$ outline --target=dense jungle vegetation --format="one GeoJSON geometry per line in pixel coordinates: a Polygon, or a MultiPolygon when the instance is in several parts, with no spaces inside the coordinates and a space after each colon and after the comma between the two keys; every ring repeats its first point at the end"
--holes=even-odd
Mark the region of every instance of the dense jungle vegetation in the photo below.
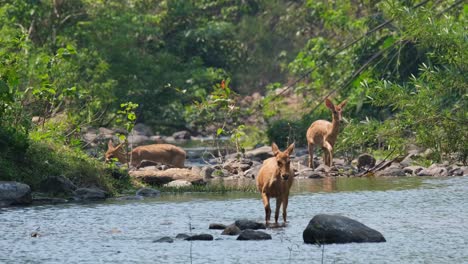
{"type": "Polygon", "coordinates": [[[457,0],[387,0],[337,1],[317,0],[21,0],[0,0],[0,179],[25,181],[34,186],[41,179],[50,175],[64,175],[79,183],[107,185],[109,189],[118,188],[117,183],[107,179],[109,173],[99,160],[89,157],[84,153],[81,132],[85,127],[121,127],[126,123],[143,122],[162,134],[185,130],[205,135],[229,136],[242,148],[273,141],[283,146],[294,140],[300,146],[305,146],[305,131],[312,121],[321,118],[330,120],[330,114],[323,104],[324,97],[330,96],[336,102],[349,98],[344,115],[348,122],[338,138],[338,152],[351,157],[362,152],[403,154],[411,144],[431,150],[430,162],[449,160],[466,163],[468,155],[468,84],[467,3],[457,0]],[[264,95],[258,100],[251,100],[254,93],[264,95]]]}

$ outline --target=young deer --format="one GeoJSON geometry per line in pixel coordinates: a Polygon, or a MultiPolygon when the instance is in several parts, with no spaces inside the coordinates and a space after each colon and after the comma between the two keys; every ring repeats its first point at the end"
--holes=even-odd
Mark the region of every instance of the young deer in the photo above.
{"type": "Polygon", "coordinates": [[[339,131],[339,126],[342,119],[342,111],[348,101],[346,100],[335,106],[328,98],[324,100],[326,105],[332,112],[332,122],[324,120],[318,120],[312,123],[310,127],[308,128],[306,136],[308,144],[309,158],[308,164],[310,168],[314,168],[313,155],[314,150],[314,146],[317,145],[321,147],[324,153],[323,159],[326,166],[332,166],[333,158],[333,148],[335,144],[339,131]]]}
{"type": "Polygon", "coordinates": [[[283,220],[285,224],[287,215],[286,211],[288,204],[289,191],[293,183],[294,173],[293,169],[290,165],[290,156],[294,149],[294,143],[289,146],[284,152],[280,151],[277,145],[273,142],[272,149],[274,156],[264,161],[262,166],[259,171],[257,178],[257,187],[261,194],[265,210],[265,217],[266,225],[268,226],[271,214],[270,201],[271,196],[276,198],[275,224],[278,224],[279,211],[282,204],[283,212],[283,220]]]}
{"type": "MultiPolygon", "coordinates": [[[[186,152],[182,149],[176,146],[169,144],[154,144],[150,145],[135,147],[130,154],[131,156],[131,166],[138,168],[142,160],[147,160],[157,162],[174,166],[179,168],[183,168],[186,157],[186,152]]],[[[113,145],[112,140],[109,140],[108,145],[108,149],[105,154],[105,158],[106,162],[115,157],[122,163],[127,163],[129,159],[129,154],[125,153],[123,149],[123,143],[122,143],[115,147],[113,145]]]]}

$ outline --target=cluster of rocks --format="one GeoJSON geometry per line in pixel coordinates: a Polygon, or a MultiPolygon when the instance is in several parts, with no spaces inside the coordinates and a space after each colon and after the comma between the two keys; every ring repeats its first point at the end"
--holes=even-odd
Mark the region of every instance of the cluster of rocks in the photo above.
{"type": "MultiPolygon", "coordinates": [[[[52,176],[40,182],[38,192],[33,193],[30,186],[26,184],[13,181],[0,181],[0,207],[15,206],[46,204],[55,204],[73,202],[78,202],[99,201],[107,199],[110,197],[109,193],[97,187],[89,187],[79,188],[73,184],[70,180],[62,176],[52,176]]],[[[160,191],[152,188],[141,188],[132,196],[124,196],[113,198],[117,200],[140,200],[146,197],[156,197],[160,196],[160,191]]]]}
{"type": "MultiPolygon", "coordinates": [[[[223,230],[221,235],[232,236],[237,236],[236,240],[268,240],[273,239],[271,235],[263,231],[259,231],[259,229],[266,229],[266,225],[254,221],[245,219],[237,220],[232,224],[228,225],[214,223],[209,225],[209,229],[214,230],[223,230]]],[[[204,233],[200,234],[191,235],[185,234],[180,234],[176,235],[175,239],[171,237],[165,236],[153,241],[154,242],[166,242],[171,243],[178,239],[181,240],[193,241],[198,240],[214,240],[213,235],[204,233]]],[[[222,239],[218,238],[217,240],[222,239]]]]}
{"type": "MultiPolygon", "coordinates": [[[[447,163],[439,164],[434,164],[428,167],[416,165],[414,158],[415,154],[410,154],[405,158],[386,161],[380,161],[368,154],[362,154],[356,159],[348,163],[344,159],[336,158],[332,167],[326,166],[319,157],[315,157],[314,161],[315,169],[308,168],[308,152],[304,149],[296,149],[295,154],[292,158],[292,165],[295,171],[295,177],[304,179],[311,178],[340,177],[357,177],[371,174],[375,176],[459,176],[468,175],[468,166],[461,166],[447,163]]],[[[175,187],[189,186],[193,184],[204,184],[214,180],[222,179],[225,180],[241,180],[253,181],[258,173],[263,161],[272,156],[271,146],[263,146],[247,152],[241,158],[234,154],[223,157],[224,162],[213,160],[209,163],[202,166],[194,166],[182,169],[171,168],[162,165],[145,167],[143,166],[137,170],[130,171],[130,175],[150,184],[165,185],[175,187]]]]}
{"type": "MultiPolygon", "coordinates": [[[[379,232],[357,221],[347,217],[339,215],[319,214],[312,218],[306,227],[303,232],[303,239],[304,243],[315,244],[332,244],[378,242],[386,242],[384,236],[379,232]]],[[[273,236],[265,231],[266,227],[263,223],[259,223],[251,220],[243,219],[237,220],[232,224],[227,225],[216,223],[209,224],[209,229],[214,230],[223,230],[221,235],[232,236],[237,236],[236,240],[271,240],[273,236]]],[[[214,240],[213,235],[205,233],[192,235],[184,234],[178,234],[174,238],[167,236],[159,238],[153,241],[157,243],[172,243],[176,240],[182,240],[191,241],[200,240],[205,241],[214,240]]],[[[215,240],[220,240],[220,237],[215,240]]]]}

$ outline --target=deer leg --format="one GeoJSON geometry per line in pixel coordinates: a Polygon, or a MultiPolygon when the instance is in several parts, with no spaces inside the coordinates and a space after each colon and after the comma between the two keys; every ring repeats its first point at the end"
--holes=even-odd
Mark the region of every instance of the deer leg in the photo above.
{"type": "Polygon", "coordinates": [[[329,159],[328,154],[328,150],[324,147],[322,147],[323,155],[323,163],[328,166],[328,157],[329,159]]]}
{"type": "Polygon", "coordinates": [[[265,220],[267,227],[269,222],[271,214],[271,210],[270,206],[269,197],[264,193],[262,193],[262,200],[264,205],[265,211],[265,220]]]}
{"type": "Polygon", "coordinates": [[[283,197],[283,220],[286,225],[287,212],[288,200],[288,196],[286,195],[284,199],[283,197]]]}
{"type": "Polygon", "coordinates": [[[277,198],[276,199],[276,203],[275,218],[275,224],[278,224],[279,213],[282,202],[281,198],[279,197],[277,198]]]}
{"type": "Polygon", "coordinates": [[[324,148],[326,149],[325,153],[326,151],[328,158],[327,156],[327,161],[325,161],[326,165],[330,167],[332,166],[333,160],[333,148],[329,142],[325,142],[324,144],[324,148]]]}
{"type": "Polygon", "coordinates": [[[309,168],[310,168],[314,169],[313,154],[314,149],[314,145],[312,143],[308,143],[309,159],[308,164],[309,168]]]}

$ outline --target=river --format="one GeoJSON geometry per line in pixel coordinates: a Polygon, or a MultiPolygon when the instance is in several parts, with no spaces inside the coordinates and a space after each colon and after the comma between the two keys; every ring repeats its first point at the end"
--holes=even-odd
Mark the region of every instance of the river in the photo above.
{"type": "Polygon", "coordinates": [[[366,178],[358,179],[306,180],[296,181],[289,200],[288,215],[289,224],[283,228],[267,229],[274,239],[265,241],[237,241],[235,237],[220,235],[221,230],[208,230],[209,223],[230,224],[241,218],[263,221],[264,213],[259,193],[195,194],[165,194],[158,198],[135,201],[109,201],[97,203],[49,205],[0,209],[0,263],[256,263],[382,263],[468,263],[468,177],[437,178],[404,177],[400,178],[366,178]],[[357,220],[381,232],[386,239],[387,243],[372,243],[317,246],[302,243],[302,232],[312,217],[318,213],[340,214],[357,220]],[[214,235],[215,241],[190,241],[176,240],[172,243],[153,243],[155,239],[165,236],[175,237],[179,233],[208,233],[214,235]],[[35,231],[39,237],[30,236],[35,231]]]}

